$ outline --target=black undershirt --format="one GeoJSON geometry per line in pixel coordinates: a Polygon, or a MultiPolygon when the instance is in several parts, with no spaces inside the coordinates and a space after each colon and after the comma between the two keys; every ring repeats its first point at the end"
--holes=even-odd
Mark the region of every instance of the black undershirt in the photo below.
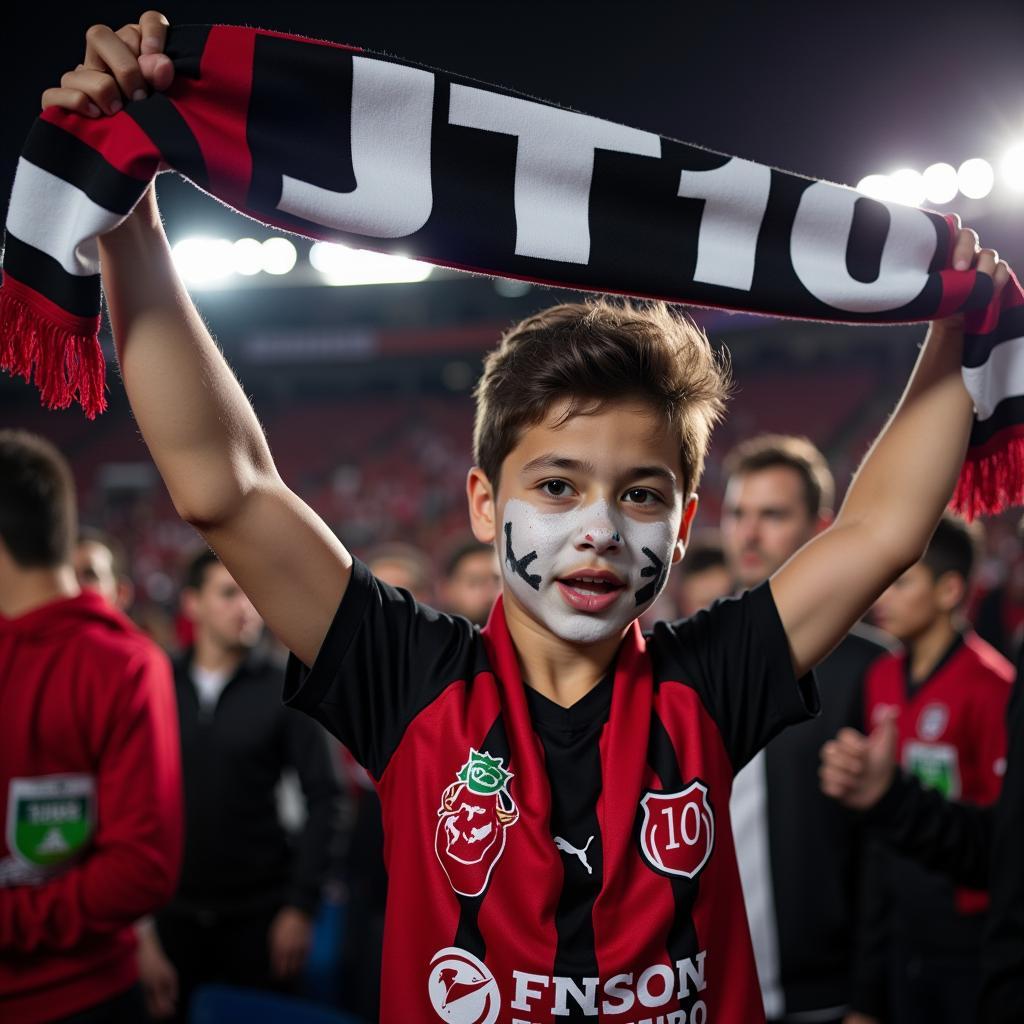
{"type": "MultiPolygon", "coordinates": [[[[602,787],[599,741],[610,712],[614,676],[610,673],[571,707],[565,708],[528,686],[524,687],[533,726],[543,746],[551,794],[550,835],[583,852],[583,859],[569,850],[559,850],[566,876],[554,918],[558,937],[553,974],[577,978],[598,976],[592,915],[593,906],[602,886],[603,862],[601,838],[596,806],[602,787]]],[[[583,1011],[570,999],[568,1019],[584,1019],[583,1011]]]]}

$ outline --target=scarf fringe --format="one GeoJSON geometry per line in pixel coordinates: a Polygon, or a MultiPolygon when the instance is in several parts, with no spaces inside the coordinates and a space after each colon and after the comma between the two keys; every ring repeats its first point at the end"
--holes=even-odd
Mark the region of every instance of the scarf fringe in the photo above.
{"type": "Polygon", "coordinates": [[[75,333],[40,314],[8,290],[0,287],[0,368],[21,377],[39,389],[42,403],[49,409],[67,409],[76,399],[90,420],[107,409],[105,389],[105,362],[99,342],[95,336],[75,333]]]}
{"type": "Polygon", "coordinates": [[[1008,508],[1024,504],[1024,436],[1010,437],[1005,443],[982,456],[976,456],[969,450],[960,474],[950,505],[953,510],[969,521],[980,515],[994,515],[1008,508]]]}

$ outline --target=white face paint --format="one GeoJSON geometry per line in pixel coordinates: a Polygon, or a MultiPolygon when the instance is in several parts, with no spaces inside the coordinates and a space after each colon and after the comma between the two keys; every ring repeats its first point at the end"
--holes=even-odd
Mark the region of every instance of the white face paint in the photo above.
{"type": "Polygon", "coordinates": [[[508,499],[502,519],[501,558],[503,577],[520,602],[555,635],[572,643],[592,643],[614,637],[654,601],[666,583],[677,536],[666,521],[640,523],[602,502],[564,512],[544,513],[521,499],[508,499]],[[605,567],[621,580],[622,588],[607,593],[598,586],[573,587],[559,581],[572,576],[585,576],[585,568],[605,567]]]}

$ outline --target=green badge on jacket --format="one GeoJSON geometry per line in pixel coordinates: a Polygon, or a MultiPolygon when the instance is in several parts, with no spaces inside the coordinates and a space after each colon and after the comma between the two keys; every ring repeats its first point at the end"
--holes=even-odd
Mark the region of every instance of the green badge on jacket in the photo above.
{"type": "Polygon", "coordinates": [[[75,857],[89,844],[95,825],[95,783],[92,776],[83,774],[64,774],[29,778],[13,778],[9,785],[6,839],[9,851],[24,863],[41,868],[56,866],[75,857]]]}

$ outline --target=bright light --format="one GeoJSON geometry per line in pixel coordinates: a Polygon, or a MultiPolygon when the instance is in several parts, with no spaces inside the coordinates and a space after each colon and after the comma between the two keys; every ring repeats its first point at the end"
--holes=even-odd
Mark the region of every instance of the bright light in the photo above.
{"type": "Polygon", "coordinates": [[[936,204],[945,204],[950,202],[955,198],[958,191],[958,178],[956,169],[948,163],[942,162],[931,165],[924,171],[922,176],[925,192],[925,197],[928,202],[936,204]]]}
{"type": "Polygon", "coordinates": [[[233,268],[233,246],[228,240],[203,237],[196,237],[181,240],[172,248],[172,256],[176,267],[186,281],[198,285],[215,283],[230,275],[233,268]]]}
{"type": "Polygon", "coordinates": [[[259,273],[263,268],[262,244],[254,238],[243,238],[234,242],[232,248],[232,262],[234,272],[244,276],[251,276],[259,273]]]}
{"type": "Polygon", "coordinates": [[[958,169],[958,183],[960,191],[968,198],[980,199],[986,197],[991,191],[994,181],[994,175],[992,167],[986,160],[979,158],[973,158],[963,162],[958,169]]]}
{"type": "Polygon", "coordinates": [[[857,190],[871,198],[882,200],[890,199],[891,186],[888,176],[880,174],[871,174],[861,179],[857,186],[857,190]]]}
{"type": "Polygon", "coordinates": [[[1004,182],[1015,191],[1024,191],[1024,143],[1020,143],[1011,148],[1005,155],[1001,163],[1000,169],[1004,182]]]}
{"type": "Polygon", "coordinates": [[[318,242],[313,245],[310,252],[310,262],[314,268],[324,275],[326,283],[333,285],[363,285],[397,283],[416,283],[427,279],[433,271],[433,266],[404,257],[354,249],[335,243],[318,242]]]}
{"type": "Polygon", "coordinates": [[[925,187],[922,175],[916,170],[909,168],[904,168],[894,172],[888,176],[891,188],[891,198],[895,202],[911,206],[919,206],[925,200],[925,187]]]}
{"type": "Polygon", "coordinates": [[[297,258],[297,252],[295,247],[288,239],[281,237],[272,237],[264,241],[261,245],[261,254],[262,268],[267,274],[280,275],[287,274],[295,265],[297,258]]]}

